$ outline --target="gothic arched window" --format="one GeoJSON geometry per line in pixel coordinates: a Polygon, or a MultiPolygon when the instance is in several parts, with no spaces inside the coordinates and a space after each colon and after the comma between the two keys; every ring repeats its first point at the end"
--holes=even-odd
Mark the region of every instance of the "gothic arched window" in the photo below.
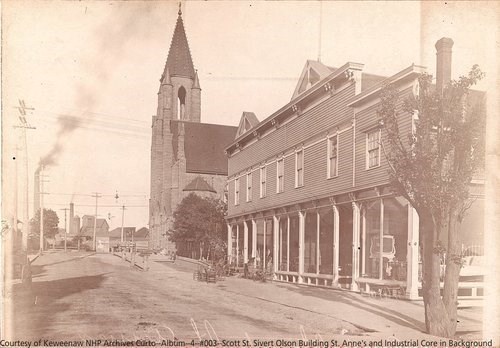
{"type": "Polygon", "coordinates": [[[181,86],[178,91],[177,118],[178,119],[185,119],[185,106],[186,96],[186,92],[185,88],[181,86]]]}

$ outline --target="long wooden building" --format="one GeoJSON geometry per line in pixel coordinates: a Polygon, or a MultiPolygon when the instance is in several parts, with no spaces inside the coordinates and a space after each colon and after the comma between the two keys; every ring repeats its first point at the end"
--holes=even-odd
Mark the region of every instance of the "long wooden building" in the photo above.
{"type": "MultiPolygon", "coordinates": [[[[363,72],[363,64],[349,62],[338,68],[333,68],[316,61],[307,61],[290,102],[260,122],[244,113],[234,142],[226,148],[228,159],[228,253],[230,262],[237,266],[252,263],[273,273],[275,280],[319,286],[347,288],[353,290],[371,291],[382,288],[396,289],[407,298],[418,298],[420,285],[419,218],[414,208],[402,197],[393,194],[389,185],[388,165],[384,152],[384,132],[376,113],[380,101],[379,92],[385,83],[394,83],[400,91],[402,100],[418,90],[418,76],[425,71],[424,67],[413,65],[389,77],[381,77],[363,72]]],[[[443,39],[438,42],[438,67],[437,78],[446,83],[451,77],[451,39],[443,39]]],[[[411,133],[415,115],[401,113],[399,124],[401,132],[411,133]]],[[[470,218],[482,222],[481,209],[476,209],[470,218]]],[[[470,295],[478,295],[481,290],[470,289],[470,295]]],[[[483,229],[478,226],[479,239],[483,229]]]]}

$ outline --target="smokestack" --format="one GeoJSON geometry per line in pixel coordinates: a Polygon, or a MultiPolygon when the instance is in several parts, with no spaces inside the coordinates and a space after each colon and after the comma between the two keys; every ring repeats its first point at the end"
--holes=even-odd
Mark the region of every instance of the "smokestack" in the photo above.
{"type": "Polygon", "coordinates": [[[72,236],[72,234],[74,227],[74,203],[70,203],[70,207],[69,226],[69,232],[72,236]]]}
{"type": "Polygon", "coordinates": [[[34,176],[34,215],[40,208],[40,168],[39,168],[35,171],[34,176]]]}
{"type": "Polygon", "coordinates": [[[451,78],[452,49],[454,43],[452,39],[444,37],[437,41],[435,45],[437,58],[436,71],[436,87],[438,92],[442,93],[443,89],[446,84],[450,82],[451,78]]]}

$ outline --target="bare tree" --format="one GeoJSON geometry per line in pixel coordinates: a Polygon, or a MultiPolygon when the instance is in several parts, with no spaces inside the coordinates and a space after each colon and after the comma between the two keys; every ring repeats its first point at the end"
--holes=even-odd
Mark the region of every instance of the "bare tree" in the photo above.
{"type": "Polygon", "coordinates": [[[388,85],[381,91],[381,103],[377,112],[383,124],[385,137],[382,145],[390,166],[391,183],[395,191],[407,198],[420,215],[420,234],[423,269],[423,279],[422,284],[425,309],[425,321],[428,334],[451,337],[455,334],[457,321],[457,299],[459,274],[462,263],[461,247],[459,235],[459,226],[473,199],[470,194],[471,180],[484,167],[485,104],[481,94],[469,89],[485,76],[476,64],[469,74],[447,84],[440,92],[431,82],[433,77],[424,73],[419,79],[419,93],[401,101],[399,91],[392,85],[388,85]],[[402,116],[412,114],[415,120],[412,134],[401,134],[398,123],[402,116]],[[440,262],[446,253],[446,263],[443,294],[440,293],[440,262]]]}

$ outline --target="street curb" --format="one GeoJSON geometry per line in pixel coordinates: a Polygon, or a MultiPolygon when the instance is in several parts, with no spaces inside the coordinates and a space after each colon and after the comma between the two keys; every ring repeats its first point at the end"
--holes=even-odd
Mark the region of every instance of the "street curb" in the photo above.
{"type": "Polygon", "coordinates": [[[29,261],[31,264],[39,258],[42,254],[41,252],[38,252],[31,261],[30,259],[29,261]]]}
{"type": "Polygon", "coordinates": [[[177,259],[185,262],[196,264],[198,265],[199,264],[199,260],[197,260],[185,257],[179,256],[177,256],[177,259]]]}

